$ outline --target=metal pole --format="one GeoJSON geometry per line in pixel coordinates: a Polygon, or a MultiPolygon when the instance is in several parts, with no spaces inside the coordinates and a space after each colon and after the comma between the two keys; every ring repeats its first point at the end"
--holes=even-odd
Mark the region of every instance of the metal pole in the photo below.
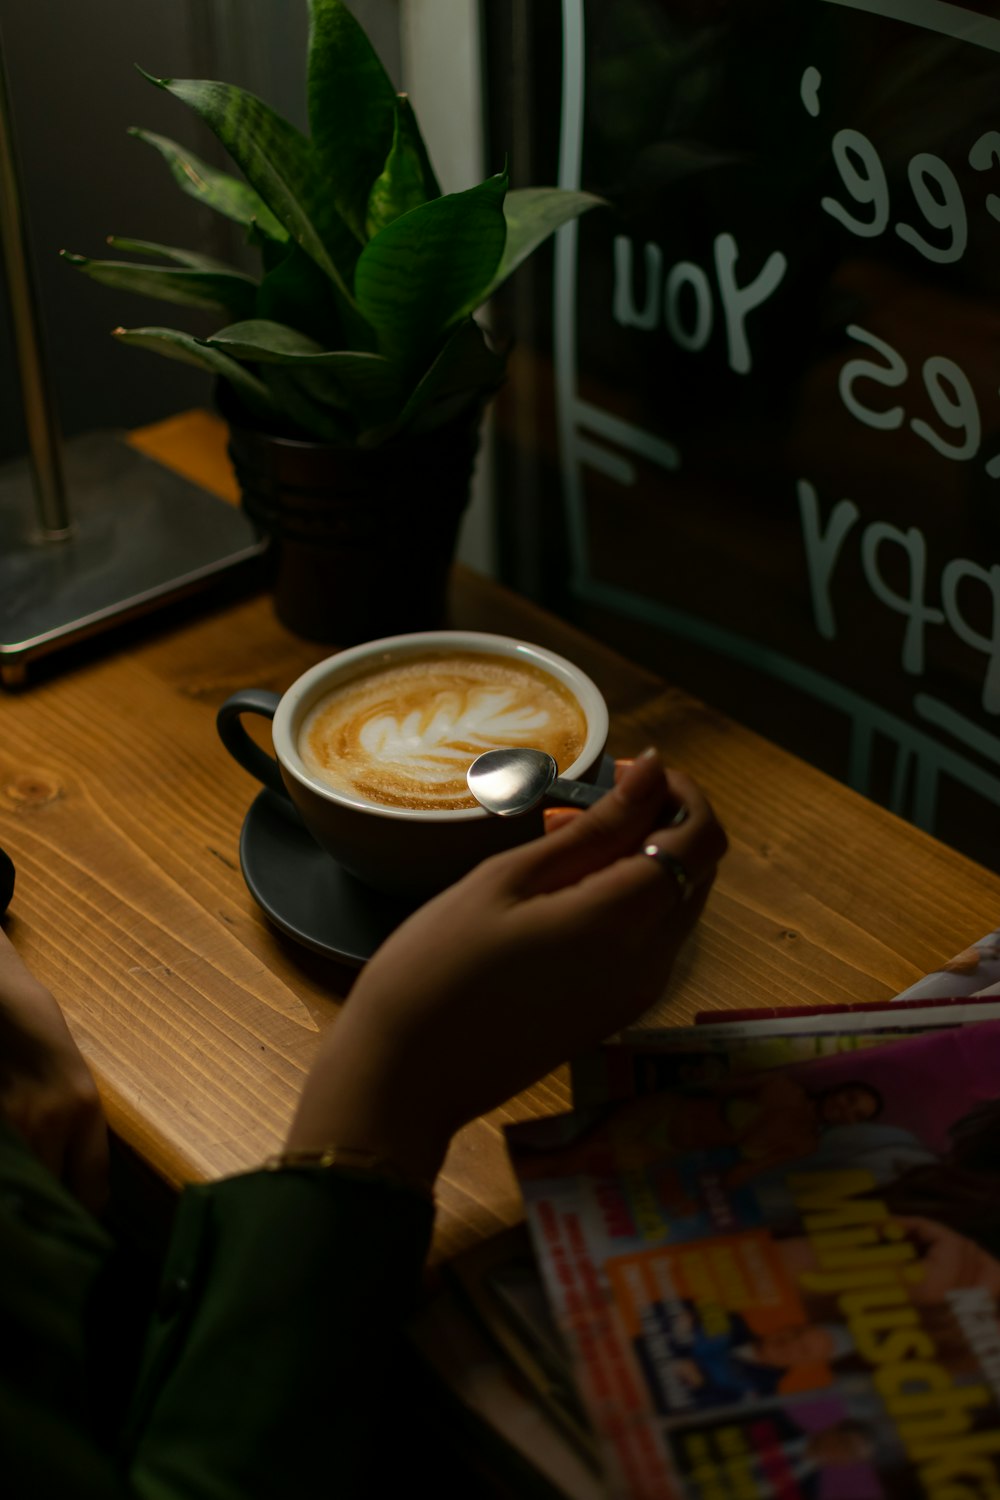
{"type": "Polygon", "coordinates": [[[6,281],[20,374],[41,540],[54,542],[68,538],[73,529],[65,491],[60,434],[54,401],[45,371],[39,317],[24,216],[2,41],[0,34],[0,240],[3,250],[6,281]]]}

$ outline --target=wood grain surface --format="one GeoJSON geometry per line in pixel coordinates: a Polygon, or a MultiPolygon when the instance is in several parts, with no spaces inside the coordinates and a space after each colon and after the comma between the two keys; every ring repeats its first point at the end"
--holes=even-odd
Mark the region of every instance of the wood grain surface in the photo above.
{"type": "MultiPolygon", "coordinates": [[[[57,996],[98,1078],[114,1130],[171,1185],[251,1167],[279,1146],[319,1036],[349,992],[354,973],[301,948],[274,930],[251,898],[238,867],[239,828],[258,786],[226,753],[214,732],[215,709],[237,687],[283,688],[331,650],[296,639],[276,622],[267,596],[213,606],[208,601],[51,664],[22,690],[0,694],[0,841],[18,865],[18,884],[5,929],[24,957],[57,996]]],[[[611,751],[626,756],[651,743],[702,782],[727,827],[732,845],[707,911],[657,1018],[684,1022],[702,1007],[885,999],[1000,923],[1000,879],[497,585],[458,567],[453,584],[452,623],[518,635],[554,648],[579,662],[605,691],[612,713],[611,751]]],[[[564,1069],[459,1135],[441,1176],[435,1256],[448,1255],[521,1216],[520,1199],[502,1147],[501,1124],[569,1104],[564,1069]]],[[[135,439],[208,486],[225,489],[224,435],[213,418],[197,415],[135,439]]]]}

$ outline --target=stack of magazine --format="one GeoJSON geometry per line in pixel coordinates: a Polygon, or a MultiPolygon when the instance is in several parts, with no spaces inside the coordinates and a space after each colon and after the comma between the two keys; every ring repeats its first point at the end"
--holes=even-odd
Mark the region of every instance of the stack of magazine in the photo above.
{"type": "Polygon", "coordinates": [[[820,1500],[1000,1496],[1000,942],[997,931],[888,1004],[704,1014],[693,1027],[628,1032],[573,1066],[574,1111],[508,1128],[508,1148],[524,1194],[527,1223],[453,1263],[458,1302],[475,1315],[484,1366],[493,1361],[494,1391],[469,1403],[526,1465],[516,1493],[645,1500],[818,1496],[820,1500]]]}

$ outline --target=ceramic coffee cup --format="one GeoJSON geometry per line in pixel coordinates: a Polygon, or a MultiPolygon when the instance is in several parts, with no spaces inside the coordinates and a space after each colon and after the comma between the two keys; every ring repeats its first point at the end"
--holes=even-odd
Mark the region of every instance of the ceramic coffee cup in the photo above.
{"type": "Polygon", "coordinates": [[[465,772],[473,757],[499,745],[521,744],[551,751],[564,777],[593,781],[600,766],[608,731],[608,710],[599,689],[579,667],[545,648],[502,635],[463,631],[429,631],[378,639],[340,652],[306,671],[284,694],[252,689],[237,691],[220,708],[216,721],[222,742],[237,761],[272,792],[291,801],[312,837],[348,872],[382,892],[419,897],[444,888],[492,853],[538,835],[543,827],[540,809],[515,818],[496,818],[474,803],[465,784],[465,772]],[[241,717],[251,712],[272,719],[273,758],[247,734],[241,717]]]}

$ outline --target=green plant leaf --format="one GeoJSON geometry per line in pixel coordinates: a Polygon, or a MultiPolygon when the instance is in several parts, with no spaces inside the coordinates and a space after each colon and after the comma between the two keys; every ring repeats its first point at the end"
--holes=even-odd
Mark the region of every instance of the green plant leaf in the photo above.
{"type": "MultiPolygon", "coordinates": [[[[319,406],[332,408],[343,414],[344,421],[353,431],[358,403],[348,399],[344,388],[336,377],[321,369],[292,365],[282,365],[278,367],[293,378],[297,390],[319,406]]],[[[266,371],[274,371],[275,365],[268,365],[266,371]]]]}
{"type": "MultiPolygon", "coordinates": [[[[262,229],[259,222],[255,220],[246,227],[246,242],[260,255],[263,274],[268,274],[284,261],[292,249],[304,255],[290,238],[284,234],[281,240],[273,238],[262,229]]],[[[309,262],[315,267],[317,274],[321,274],[313,261],[309,262]]],[[[332,286],[327,277],[323,278],[332,286]]]]}
{"type": "Polygon", "coordinates": [[[411,425],[419,426],[418,417],[428,418],[435,404],[450,401],[454,396],[468,395],[470,403],[477,401],[483,405],[504,381],[506,370],[506,357],[492,348],[482,327],[470,316],[455,328],[431,365],[412,391],[399,416],[397,426],[402,429],[411,425]]]}
{"type": "MultiPolygon", "coordinates": [[[[323,347],[338,348],[349,342],[344,336],[336,288],[306,253],[293,243],[279,261],[261,279],[253,316],[273,322],[283,323],[312,337],[323,347]]],[[[357,316],[355,321],[365,334],[361,347],[375,348],[375,334],[357,316]]]]}
{"type": "Polygon", "coordinates": [[[441,189],[420,130],[409,96],[405,93],[399,93],[396,102],[396,120],[404,136],[412,145],[420,160],[426,199],[431,199],[441,196],[441,189]]]}
{"type": "Polygon", "coordinates": [[[500,263],[506,236],[503,202],[508,180],[504,172],[465,192],[442,196],[410,211],[394,221],[369,242],[359,258],[355,273],[355,294],[362,313],[377,331],[383,352],[411,363],[431,355],[442,334],[482,301],[500,263]]]}
{"type": "Polygon", "coordinates": [[[369,239],[404,213],[426,202],[430,196],[426,190],[421,155],[405,124],[402,110],[397,108],[393,141],[384,169],[372,186],[368,201],[366,220],[366,232],[369,239]]]}
{"type": "Polygon", "coordinates": [[[246,91],[224,83],[201,80],[149,79],[187,105],[211,128],[266,203],[291,235],[339,288],[347,304],[353,304],[350,281],[358,246],[345,221],[341,218],[310,142],[293,126],[263,102],[246,91]]]}
{"type": "Polygon", "coordinates": [[[273,415],[273,407],[265,384],[236,361],[220,351],[202,347],[194,337],[178,330],[158,327],[144,327],[129,329],[118,327],[113,332],[113,337],[122,344],[149,349],[165,357],[202,368],[229,382],[248,409],[264,419],[273,415]]]}
{"type": "Polygon", "coordinates": [[[504,213],[507,225],[507,237],[503,255],[495,275],[482,300],[486,300],[545,239],[563,225],[591,208],[607,205],[607,200],[589,193],[553,188],[533,187],[511,190],[507,195],[504,205],[504,213]]]}
{"type": "Polygon", "coordinates": [[[324,182],[340,215],[361,244],[366,240],[365,225],[370,188],[383,169],[393,141],[396,91],[361,25],[341,0],[311,0],[307,79],[310,132],[324,182]]]}
{"type": "Polygon", "coordinates": [[[263,377],[272,406],[304,431],[319,440],[341,444],[353,444],[356,433],[355,423],[339,415],[327,405],[314,399],[303,386],[298,375],[279,366],[268,365],[263,367],[263,377]]]}
{"type": "Polygon", "coordinates": [[[241,276],[245,275],[238,268],[209,256],[176,247],[109,234],[107,242],[111,248],[135,254],[161,258],[192,269],[241,276]]]}
{"type": "MultiPolygon", "coordinates": [[[[238,358],[275,363],[292,363],[310,359],[324,352],[316,341],[295,329],[274,321],[254,318],[235,323],[198,342],[204,346],[220,349],[238,358]]],[[[387,363],[376,356],[364,356],[377,359],[381,363],[387,363]]]]}
{"type": "Polygon", "coordinates": [[[326,350],[313,339],[285,325],[260,319],[254,319],[234,324],[199,342],[206,347],[216,349],[240,359],[301,369],[314,369],[334,376],[342,391],[341,404],[351,404],[352,395],[367,401],[387,401],[399,396],[399,376],[392,364],[380,355],[353,351],[326,350]]]}
{"type": "Polygon", "coordinates": [[[97,260],[63,251],[62,257],[92,279],[106,285],[180,304],[228,313],[236,317],[246,316],[254,310],[257,286],[253,279],[238,272],[201,271],[184,267],[151,267],[124,262],[97,260]]]}
{"type": "Polygon", "coordinates": [[[271,238],[286,241],[287,233],[257,192],[248,184],[211,166],[169,138],[133,126],[128,133],[157,150],[165,159],[176,183],[188,194],[226,217],[245,225],[259,224],[271,238]]]}

